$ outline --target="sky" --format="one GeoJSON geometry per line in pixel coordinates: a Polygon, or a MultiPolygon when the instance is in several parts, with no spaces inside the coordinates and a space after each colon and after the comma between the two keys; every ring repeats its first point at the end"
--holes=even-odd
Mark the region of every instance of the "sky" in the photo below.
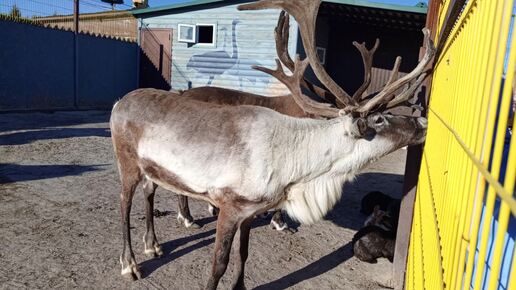
{"type": "MultiPolygon", "coordinates": [[[[43,16],[58,15],[69,15],[73,13],[73,4],[74,0],[0,0],[0,13],[9,13],[9,12],[15,4],[20,10],[23,17],[43,16]]],[[[80,0],[80,11],[83,13],[88,13],[106,11],[111,10],[111,6],[99,0],[80,0]]],[[[373,2],[414,6],[421,1],[427,3],[429,0],[367,0],[373,2]]],[[[177,3],[191,1],[193,0],[149,0],[150,7],[154,7],[177,3]]],[[[130,9],[132,5],[132,0],[124,0],[124,5],[118,5],[116,10],[121,10],[130,9]]]]}
{"type": "MultiPolygon", "coordinates": [[[[369,0],[367,1],[374,2],[392,4],[406,5],[410,5],[411,6],[416,4],[419,2],[423,2],[427,3],[429,1],[427,0],[369,0]]],[[[190,1],[188,0],[149,0],[149,5],[152,6],[159,6],[176,3],[185,2],[190,1]]],[[[125,3],[130,5],[131,4],[131,0],[125,0],[125,3]]]]}

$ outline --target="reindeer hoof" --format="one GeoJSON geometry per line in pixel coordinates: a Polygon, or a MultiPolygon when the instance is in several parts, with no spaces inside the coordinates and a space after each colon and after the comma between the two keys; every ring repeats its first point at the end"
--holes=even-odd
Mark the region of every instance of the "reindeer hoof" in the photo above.
{"type": "Polygon", "coordinates": [[[149,248],[148,249],[146,245],[145,247],[144,254],[151,256],[155,258],[163,256],[163,251],[160,245],[156,245],[154,246],[149,248]]]}
{"type": "Polygon", "coordinates": [[[122,266],[121,275],[130,279],[134,281],[134,280],[138,280],[142,279],[142,275],[140,271],[138,266],[133,258],[132,257],[131,262],[126,262],[125,264],[122,257],[120,257],[120,262],[122,266]]]}
{"type": "Polygon", "coordinates": [[[177,221],[180,223],[184,223],[183,224],[186,228],[197,229],[201,228],[201,226],[192,219],[191,220],[187,218],[184,217],[179,213],[177,217],[177,221]]]}
{"type": "Polygon", "coordinates": [[[202,227],[199,224],[194,221],[195,222],[192,222],[188,225],[187,226],[185,222],[185,226],[186,228],[195,229],[199,229],[202,227]]]}

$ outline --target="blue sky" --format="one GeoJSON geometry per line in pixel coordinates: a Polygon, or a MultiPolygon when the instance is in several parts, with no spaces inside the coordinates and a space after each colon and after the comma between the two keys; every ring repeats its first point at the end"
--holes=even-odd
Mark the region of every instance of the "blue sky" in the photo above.
{"type": "MultiPolygon", "coordinates": [[[[367,1],[373,2],[386,3],[390,4],[411,5],[411,6],[417,4],[420,0],[369,0],[367,1]]],[[[149,0],[150,7],[151,6],[158,6],[176,3],[182,2],[186,2],[189,0],[149,0]]],[[[125,3],[130,4],[131,4],[131,0],[125,0],[125,3]]],[[[425,0],[421,0],[421,1],[426,3],[429,1],[425,0]]]]}
{"type": "MultiPolygon", "coordinates": [[[[68,15],[73,13],[73,0],[0,0],[0,13],[9,13],[9,12],[14,4],[21,10],[22,16],[27,17],[38,16],[61,15],[68,15]]],[[[100,0],[80,0],[81,5],[79,10],[83,13],[87,13],[105,11],[111,10],[110,5],[105,3],[100,0]]],[[[428,0],[367,0],[373,2],[404,5],[408,5],[412,6],[421,1],[427,3],[428,0]]],[[[154,7],[176,3],[192,1],[193,0],[149,0],[150,7],[154,7]]],[[[116,9],[127,9],[131,8],[132,2],[131,0],[124,0],[125,5],[119,5],[116,9]]]]}

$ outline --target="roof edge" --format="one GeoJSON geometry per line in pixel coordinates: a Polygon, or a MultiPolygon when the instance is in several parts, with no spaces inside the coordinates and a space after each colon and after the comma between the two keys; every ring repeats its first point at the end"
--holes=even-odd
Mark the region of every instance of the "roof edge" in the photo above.
{"type": "Polygon", "coordinates": [[[323,0],[323,2],[333,3],[338,4],[343,4],[356,6],[373,8],[389,10],[408,12],[416,13],[425,14],[427,13],[428,7],[423,7],[413,6],[394,4],[380,3],[372,1],[358,0],[323,0]]]}
{"type": "Polygon", "coordinates": [[[220,2],[222,2],[225,0],[193,0],[195,1],[191,1],[173,4],[157,6],[155,7],[150,7],[142,9],[135,9],[128,11],[131,13],[136,16],[137,15],[146,14],[150,13],[176,9],[204,5],[204,4],[208,4],[220,2]]]}
{"type": "MultiPolygon", "coordinates": [[[[427,7],[407,6],[406,5],[390,4],[366,1],[367,0],[323,0],[323,2],[356,6],[389,10],[407,12],[415,13],[426,14],[428,9],[427,7]]],[[[208,4],[224,2],[224,0],[194,0],[191,1],[173,4],[159,6],[146,8],[142,9],[137,9],[129,10],[129,12],[135,16],[152,13],[183,8],[188,8],[208,4]]]]}

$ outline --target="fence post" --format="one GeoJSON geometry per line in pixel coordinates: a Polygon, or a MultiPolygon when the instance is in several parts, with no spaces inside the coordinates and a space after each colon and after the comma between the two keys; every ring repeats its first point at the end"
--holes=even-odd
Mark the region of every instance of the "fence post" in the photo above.
{"type": "Polygon", "coordinates": [[[137,19],[137,23],[136,48],[136,60],[137,58],[136,65],[136,88],[140,88],[140,64],[141,58],[140,60],[141,54],[141,46],[140,48],[141,42],[141,34],[143,23],[141,19],[139,19],[138,21],[137,19]]]}
{"type": "MultiPolygon", "coordinates": [[[[393,274],[392,285],[395,290],[400,290],[405,289],[405,278],[408,254],[410,243],[410,234],[412,230],[412,224],[419,171],[421,163],[423,147],[422,145],[408,147],[407,153],[404,184],[402,201],[400,207],[400,213],[397,231],[397,236],[393,266],[393,274]]],[[[438,9],[441,2],[437,0],[429,0],[427,17],[425,26],[430,29],[431,33],[430,37],[435,40],[438,16],[438,9]]],[[[432,76],[431,74],[423,84],[424,92],[423,90],[425,104],[428,106],[432,76]]],[[[420,50],[420,58],[424,52],[420,50]]],[[[424,111],[422,115],[427,115],[424,111]]]]}
{"type": "Polygon", "coordinates": [[[80,15],[79,6],[79,0],[74,0],[74,109],[78,109],[79,87],[79,58],[78,54],[79,46],[78,44],[79,40],[79,13],[80,15]]]}
{"type": "Polygon", "coordinates": [[[406,266],[410,239],[410,235],[412,227],[412,222],[417,184],[422,154],[422,145],[418,145],[416,146],[410,146],[407,151],[405,175],[403,190],[403,195],[400,206],[400,211],[395,250],[393,265],[393,286],[395,290],[400,290],[405,289],[405,282],[406,266]]]}

